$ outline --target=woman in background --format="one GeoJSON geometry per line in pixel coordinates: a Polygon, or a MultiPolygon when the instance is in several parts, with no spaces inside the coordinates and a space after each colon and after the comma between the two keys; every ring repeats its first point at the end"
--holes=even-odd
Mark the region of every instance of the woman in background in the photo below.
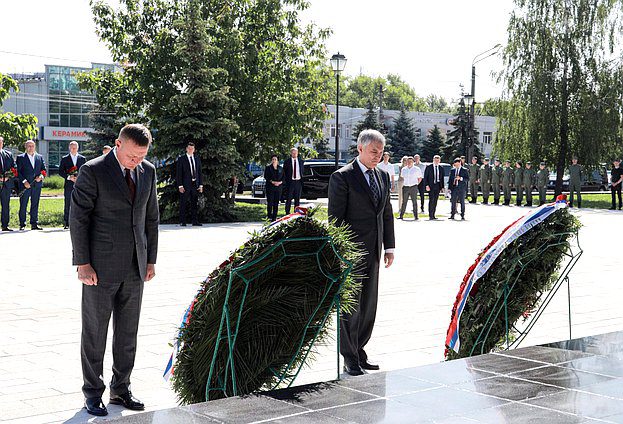
{"type": "Polygon", "coordinates": [[[266,196],[267,200],[267,218],[272,222],[276,221],[280,198],[283,180],[283,171],[281,166],[279,166],[279,160],[277,155],[271,155],[271,163],[266,167],[264,172],[266,196]]]}

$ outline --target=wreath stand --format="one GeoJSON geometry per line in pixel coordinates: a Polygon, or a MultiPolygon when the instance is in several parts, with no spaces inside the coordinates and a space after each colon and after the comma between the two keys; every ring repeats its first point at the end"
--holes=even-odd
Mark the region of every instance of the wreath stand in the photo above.
{"type": "Polygon", "coordinates": [[[517,256],[514,260],[518,267],[510,266],[502,292],[495,303],[468,356],[478,355],[486,353],[484,344],[491,330],[501,316],[504,320],[506,329],[504,345],[499,348],[503,350],[516,349],[526,337],[563,284],[566,284],[567,290],[569,341],[572,339],[571,305],[570,284],[569,274],[583,253],[577,234],[573,233],[561,233],[556,236],[557,241],[517,256]],[[563,264],[558,272],[558,277],[550,289],[539,293],[535,304],[538,305],[520,325],[508,321],[508,299],[514,289],[520,282],[524,269],[530,267],[531,263],[549,249],[560,246],[562,244],[568,244],[563,254],[563,264]]]}
{"type": "Polygon", "coordinates": [[[321,301],[310,315],[299,339],[297,352],[286,365],[277,369],[269,368],[270,372],[275,376],[277,381],[266,390],[273,390],[281,386],[290,387],[298,376],[311,350],[334,308],[336,312],[337,334],[337,379],[340,379],[340,356],[339,352],[340,336],[340,294],[342,286],[352,269],[352,264],[339,255],[330,237],[301,237],[299,238],[287,238],[280,240],[259,257],[252,261],[230,270],[227,291],[222,311],[219,330],[206,386],[205,400],[209,401],[211,392],[220,390],[226,397],[238,395],[235,366],[235,347],[238,330],[244,323],[242,319],[247,292],[249,287],[258,277],[275,268],[288,258],[315,256],[318,268],[328,282],[321,301]],[[344,264],[341,274],[333,275],[322,268],[321,257],[325,254],[334,255],[344,264]],[[235,284],[244,284],[244,293],[239,305],[233,305],[230,299],[231,288],[235,284]],[[323,311],[319,309],[321,305],[336,283],[339,287],[329,307],[323,311]],[[296,248],[298,243],[318,243],[318,248],[312,252],[299,253],[296,248]],[[227,353],[226,367],[220,370],[215,369],[218,353],[224,349],[227,353]],[[262,266],[255,272],[254,267],[272,256],[277,255],[269,266],[262,266]],[[306,345],[304,341],[309,334],[313,334],[311,342],[306,345]],[[216,375],[217,386],[210,386],[211,379],[216,375]],[[312,325],[315,317],[321,317],[320,324],[312,325]],[[231,390],[227,394],[229,386],[231,390]]]}

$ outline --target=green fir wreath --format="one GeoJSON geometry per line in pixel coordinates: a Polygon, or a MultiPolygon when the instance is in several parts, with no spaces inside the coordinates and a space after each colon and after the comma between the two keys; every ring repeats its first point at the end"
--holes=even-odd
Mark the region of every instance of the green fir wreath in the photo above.
{"type": "Polygon", "coordinates": [[[174,362],[172,384],[181,404],[189,404],[230,396],[235,393],[230,380],[221,392],[209,390],[222,384],[229,355],[226,342],[221,339],[219,348],[215,351],[231,271],[259,259],[257,263],[245,269],[243,277],[250,279],[250,283],[246,285],[239,275],[233,274],[228,301],[232,308],[229,315],[235,323],[240,315],[239,327],[233,352],[237,396],[272,387],[280,381],[279,375],[302,364],[306,357],[303,352],[312,345],[326,339],[331,318],[324,322],[327,313],[335,309],[334,298],[339,295],[341,311],[350,311],[354,308],[359,288],[351,271],[340,284],[330,284],[329,276],[342,274],[349,263],[357,267],[362,257],[362,251],[352,240],[352,234],[347,227],[321,222],[313,217],[313,209],[307,215],[279,223],[256,232],[206,279],[195,298],[187,322],[180,331],[178,338],[180,347],[174,362]],[[311,240],[289,243],[283,250],[279,240],[301,238],[311,240]],[[317,238],[331,239],[332,244],[321,245],[317,238]],[[310,318],[314,332],[304,332],[310,318]],[[241,311],[239,306],[245,295],[244,306],[241,311]],[[319,255],[308,255],[320,248],[319,255]]]}

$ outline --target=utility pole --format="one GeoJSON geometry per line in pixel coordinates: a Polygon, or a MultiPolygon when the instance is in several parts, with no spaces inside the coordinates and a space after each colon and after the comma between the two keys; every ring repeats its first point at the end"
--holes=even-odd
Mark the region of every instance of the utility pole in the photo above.
{"type": "Polygon", "coordinates": [[[379,126],[382,126],[383,120],[383,86],[381,83],[379,86],[379,109],[378,118],[379,126]]]}

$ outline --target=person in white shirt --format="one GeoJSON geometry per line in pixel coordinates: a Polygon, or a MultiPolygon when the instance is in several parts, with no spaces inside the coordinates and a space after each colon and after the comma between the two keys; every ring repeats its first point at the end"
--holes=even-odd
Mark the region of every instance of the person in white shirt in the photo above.
{"type": "Polygon", "coordinates": [[[388,152],[384,152],[383,157],[383,161],[378,164],[377,168],[382,170],[388,173],[390,177],[391,185],[391,190],[395,190],[395,174],[394,165],[388,161],[390,161],[390,153],[388,152]]]}
{"type": "Polygon", "coordinates": [[[399,208],[402,204],[403,197],[402,194],[402,189],[404,181],[404,179],[401,174],[402,169],[406,167],[407,167],[407,161],[408,157],[407,156],[403,156],[401,160],[401,165],[400,165],[398,173],[397,188],[396,190],[398,194],[398,202],[399,208]]]}
{"type": "MultiPolygon", "coordinates": [[[[420,209],[423,214],[424,212],[424,207],[425,189],[424,184],[422,181],[418,186],[418,190],[420,198],[420,209]]],[[[423,176],[425,171],[426,165],[420,161],[420,156],[421,155],[418,154],[414,155],[414,166],[418,167],[420,170],[423,176]]]]}
{"type": "Polygon", "coordinates": [[[409,198],[412,200],[413,211],[415,220],[418,220],[418,210],[417,203],[418,185],[422,181],[423,177],[422,173],[419,167],[415,166],[413,157],[408,157],[407,162],[407,167],[402,168],[401,175],[404,179],[402,188],[403,194],[402,202],[400,210],[399,219],[403,219],[404,214],[409,198]]]}
{"type": "Polygon", "coordinates": [[[286,195],[285,210],[286,215],[290,214],[293,199],[295,207],[299,206],[303,187],[303,183],[302,179],[304,168],[304,162],[298,155],[298,149],[293,147],[291,150],[291,157],[285,160],[283,164],[283,175],[286,195]]]}
{"type": "Polygon", "coordinates": [[[71,141],[69,144],[69,154],[62,157],[59,166],[59,174],[64,180],[64,229],[69,229],[69,218],[72,194],[79,170],[86,162],[86,158],[82,155],[78,153],[79,146],[76,141],[71,141]]]}

